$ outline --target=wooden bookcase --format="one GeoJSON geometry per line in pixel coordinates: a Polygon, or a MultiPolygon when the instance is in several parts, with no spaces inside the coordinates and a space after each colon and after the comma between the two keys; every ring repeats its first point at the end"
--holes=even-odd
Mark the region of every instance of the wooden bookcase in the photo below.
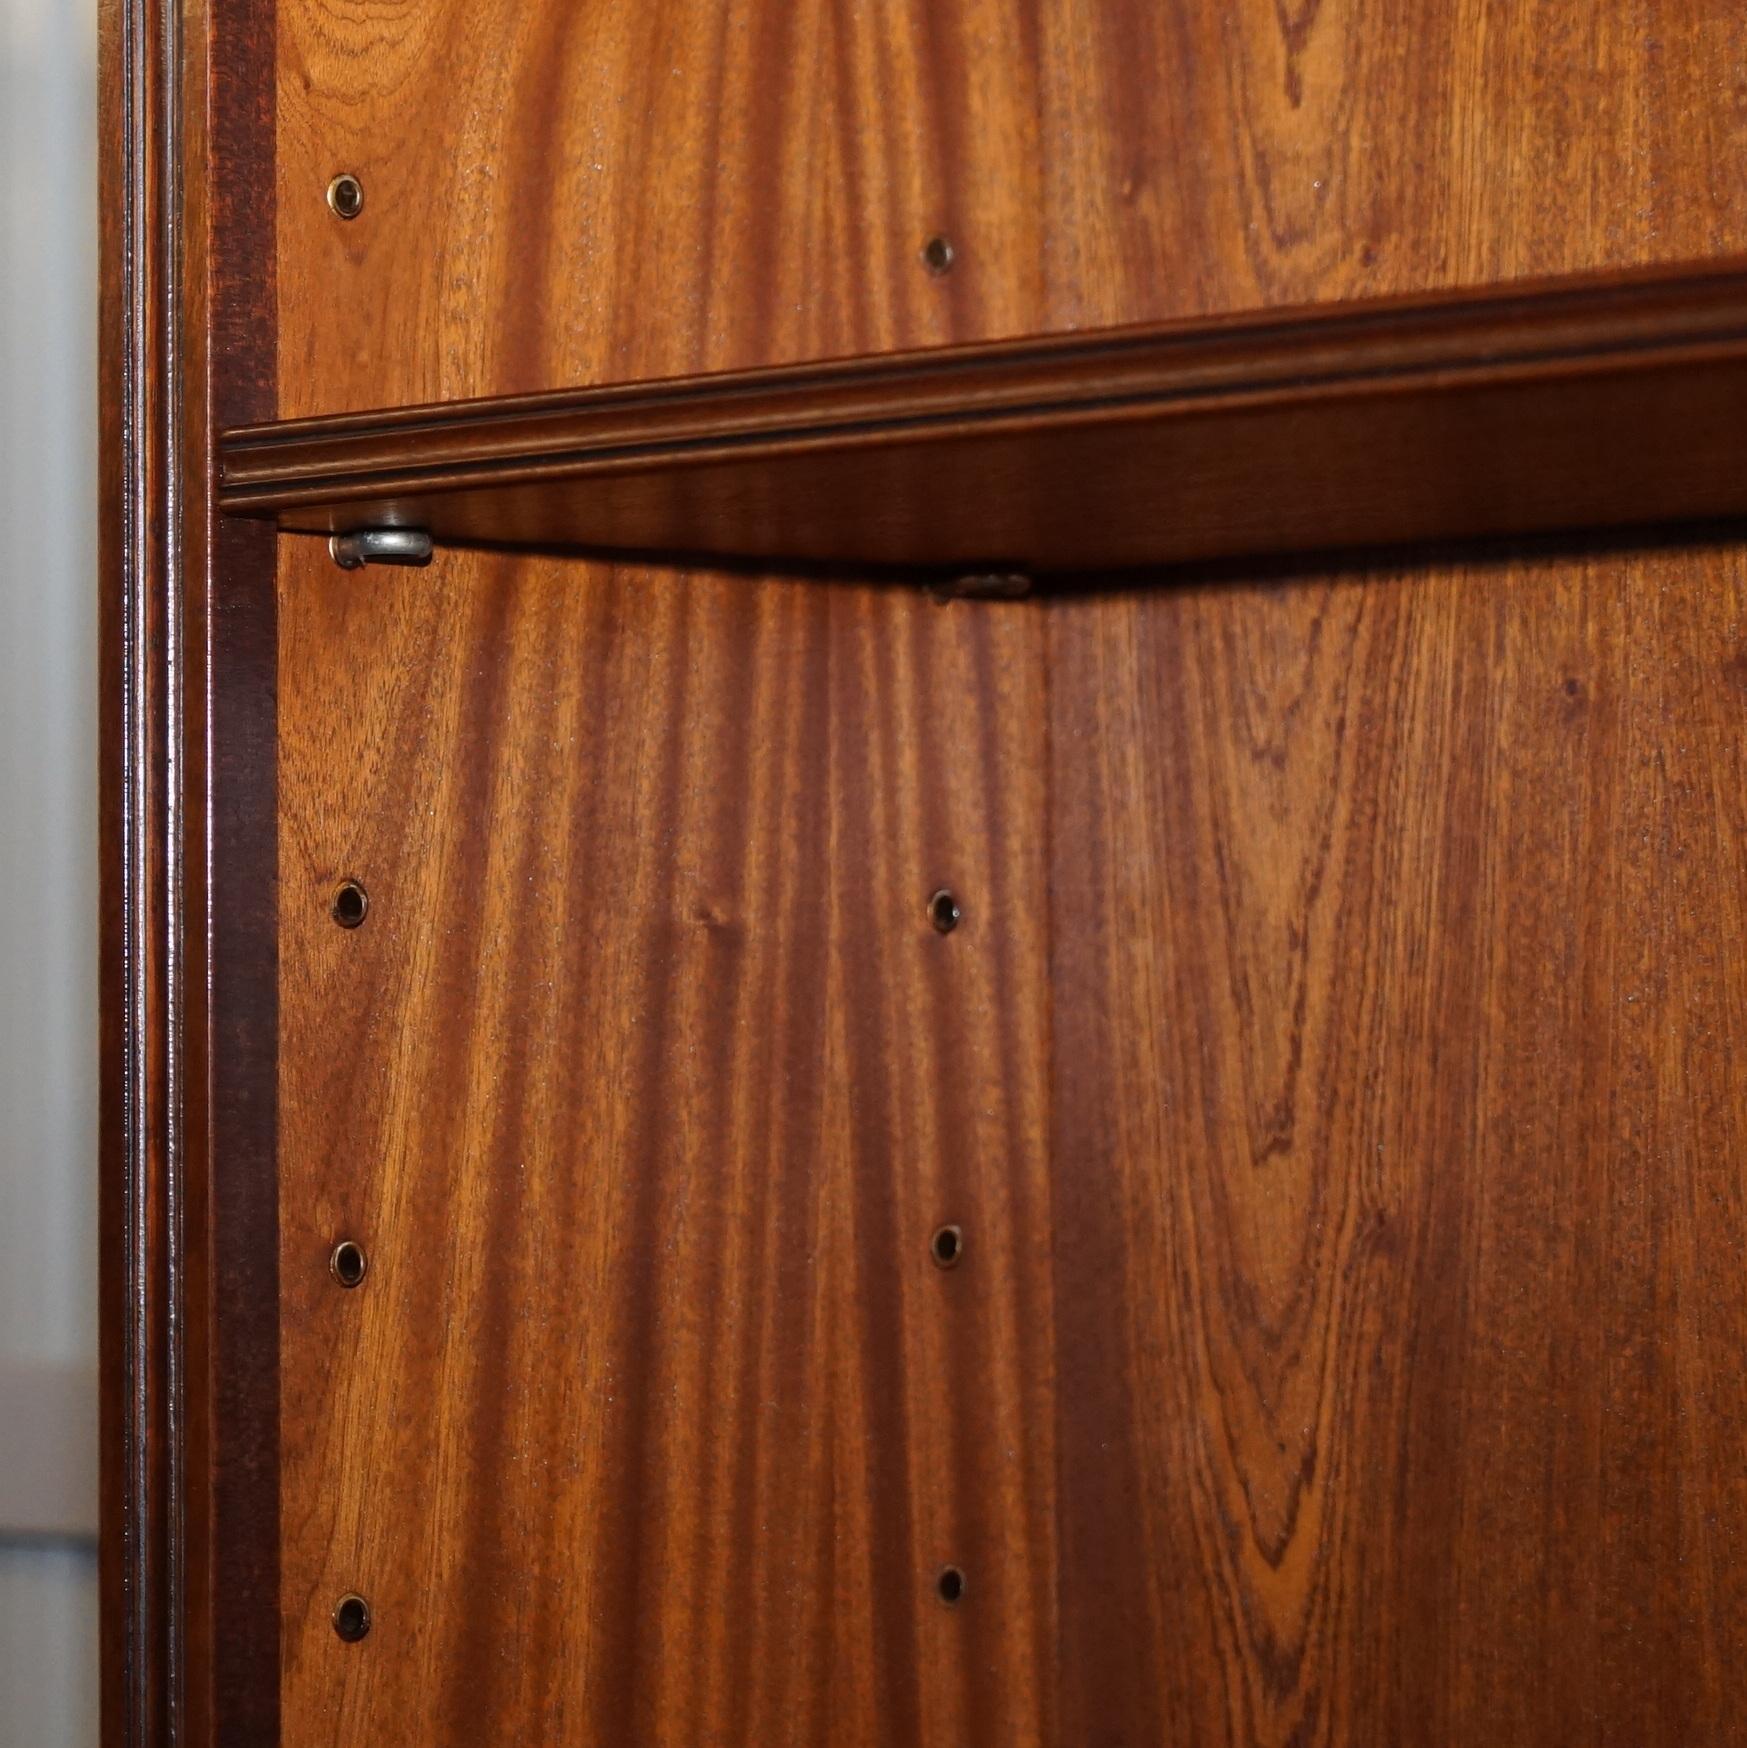
{"type": "Polygon", "coordinates": [[[1257,1],[474,0],[468,7],[319,0],[104,0],[104,946],[105,1708],[110,1748],[569,1745],[1718,1744],[1742,1739],[1747,1633],[1747,1100],[1747,612],[1747,15],[1711,0],[1281,10],[1257,1]],[[431,535],[428,564],[341,566],[329,537],[431,535]]]}

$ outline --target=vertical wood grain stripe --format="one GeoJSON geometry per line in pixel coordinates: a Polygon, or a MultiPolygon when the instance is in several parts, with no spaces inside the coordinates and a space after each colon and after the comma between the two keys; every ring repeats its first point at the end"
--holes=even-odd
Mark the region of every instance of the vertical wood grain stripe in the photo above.
{"type": "Polygon", "coordinates": [[[1738,550],[1700,547],[1631,559],[1605,554],[1479,572],[1191,589],[1173,597],[1065,607],[1054,626],[1055,1128],[1065,1730],[1077,1740],[1683,1742],[1730,1739],[1739,1709],[1747,1491],[1739,1474],[1743,1112],[1729,1061],[1743,1034],[1741,614],[1747,579],[1738,550]]]}
{"type": "Polygon", "coordinates": [[[334,1726],[444,1740],[562,1719],[565,1741],[1012,1742],[1052,1728],[1053,1489],[1045,1062],[1043,769],[1010,766],[1000,749],[1041,719],[1041,621],[1022,604],[988,611],[900,593],[596,571],[449,555],[424,576],[358,584],[288,545],[280,607],[305,659],[286,675],[283,1174],[285,1369],[287,1741],[314,1740],[334,1726]],[[362,1647],[337,1641],[326,1609],[348,1587],[368,1593],[377,1622],[362,1647]],[[342,1235],[366,1246],[370,1272],[355,1293],[336,1288],[325,1260],[342,1235]],[[371,894],[363,928],[337,929],[327,904],[348,875],[371,894]],[[949,937],[931,929],[926,900],[943,883],[963,895],[964,923],[949,937]],[[935,1269],[928,1239],[948,1219],[968,1234],[961,1267],[935,1269]],[[959,1609],[933,1595],[948,1562],[970,1580],[959,1609]]]}
{"type": "MultiPolygon", "coordinates": [[[[346,579],[291,541],[279,557],[284,1740],[1022,1744],[1727,1741],[1742,1707],[1741,1255],[1740,565],[1730,549],[1609,554],[952,609],[904,595],[447,554],[424,576],[346,579]],[[369,1639],[342,1646],[326,1610],[351,1585],[377,1609],[369,1639]],[[345,1294],[324,1270],[338,1235],[369,1247],[367,1282],[345,1294]],[[373,903],[355,934],[327,919],[332,885],[354,875],[373,903]],[[963,892],[964,926],[938,937],[922,909],[937,884],[963,892]],[[968,1233],[957,1271],[927,1262],[928,1232],[949,1217],[968,1233]],[[950,1559],[970,1580],[956,1609],[929,1588],[950,1559]]],[[[345,9],[285,0],[279,18],[279,301],[288,416],[1720,254],[1747,245],[1735,84],[1747,23],[1721,0],[1590,7],[1325,0],[1289,17],[1263,4],[580,5],[345,9]],[[319,193],[338,167],[364,177],[366,217],[340,226],[319,193]],[[944,278],[919,261],[933,231],[957,250],[944,278]]]]}

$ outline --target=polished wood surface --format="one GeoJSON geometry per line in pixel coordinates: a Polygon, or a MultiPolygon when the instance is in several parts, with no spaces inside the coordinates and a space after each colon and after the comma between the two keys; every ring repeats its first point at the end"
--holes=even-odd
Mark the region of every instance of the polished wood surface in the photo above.
{"type": "MultiPolygon", "coordinates": [[[[283,1741],[1012,1744],[1716,1743],[1740,1739],[1743,1597],[1740,1134],[1739,553],[1730,546],[1583,552],[939,606],[902,587],[784,582],[450,551],[423,574],[334,572],[315,541],[279,543],[283,1741]],[[350,1589],[372,1601],[369,1637],[342,1644],[328,1611],[350,1589]],[[338,1238],[365,1244],[370,1272],[349,1292],[326,1269],[338,1238]],[[939,884],[961,895],[961,928],[938,936],[925,910],[939,884]],[[344,878],[370,891],[361,929],[328,915],[344,878]],[[956,1270],[927,1257],[939,1221],[967,1235],[956,1270]],[[968,1580],[956,1607],[931,1588],[948,1561],[968,1580]]],[[[1006,4],[344,8],[285,0],[278,45],[280,413],[297,418],[1720,256],[1747,248],[1738,82],[1747,23],[1721,3],[1354,6],[1006,4]],[[337,221],[321,192],[340,169],[363,178],[364,213],[337,221]]]]}
{"type": "Polygon", "coordinates": [[[724,560],[1082,572],[1239,557],[1721,517],[1747,512],[1747,269],[1703,263],[1676,275],[1596,277],[1419,299],[1395,299],[748,373],[260,426],[227,434],[221,459],[222,506],[308,531],[413,525],[447,541],[724,560]]]}
{"type": "Polygon", "coordinates": [[[1712,256],[1747,243],[1747,186],[1736,174],[1743,19],[1729,0],[1641,0],[1600,9],[1563,0],[1407,0],[1382,17],[1349,0],[1289,8],[1211,0],[893,0],[874,8],[811,0],[738,6],[693,0],[449,0],[412,9],[298,0],[279,7],[280,416],[291,418],[1140,322],[1712,256]],[[331,219],[322,192],[342,170],[360,176],[366,204],[353,222],[331,219]],[[922,251],[938,235],[954,250],[949,272],[931,273],[922,251]]]}
{"type": "MultiPolygon", "coordinates": [[[[1608,551],[1056,602],[1050,641],[1053,1099],[1064,1739],[1089,1742],[1675,1744],[1742,1740],[1745,1515],[1734,1450],[1747,1409],[1740,1365],[1742,1049],[1738,700],[1743,576],[1738,548],[1695,545],[1643,560],[1608,551]]],[[[1747,20],[1718,6],[1317,8],[1293,32],[1277,12],[1221,8],[1240,60],[1204,77],[1212,109],[1238,90],[1243,108],[1209,151],[1243,142],[1242,223],[1172,230],[1215,308],[1247,298],[1259,272],[1282,301],[1468,278],[1741,248],[1747,144],[1732,94],[1747,52],[1747,20]],[[1378,61],[1395,53],[1402,83],[1386,96],[1378,61]]],[[[1106,295],[1150,295],[1126,263],[1106,295]]]]}
{"type": "Polygon", "coordinates": [[[1051,609],[1054,1133],[1065,1741],[1723,1743],[1739,1740],[1747,1682],[1747,1483],[1742,1474],[1746,1113],[1737,1072],[1747,1015],[1744,556],[1735,546],[1207,588],[1051,609]]]}
{"type": "Polygon", "coordinates": [[[296,666],[285,671],[283,1070],[287,1740],[999,1744],[1052,1739],[1054,1497],[1046,1119],[1044,766],[1004,755],[1042,719],[1042,622],[1025,611],[844,587],[827,603],[799,588],[445,556],[427,573],[356,583],[306,546],[288,544],[280,607],[296,666]],[[376,1623],[361,1645],[341,1643],[327,1616],[344,1590],[367,1595],[376,1623]],[[369,893],[362,927],[336,927],[329,903],[347,877],[369,893]],[[336,1286],[329,1251],[350,1237],[369,1259],[360,1287],[336,1286]],[[957,1267],[938,1268],[929,1244],[944,1223],[965,1234],[957,1267]],[[937,933],[928,905],[942,887],[958,895],[960,926],[937,933]],[[948,1564],[968,1580],[956,1608],[935,1595],[948,1564]]]}
{"type": "Polygon", "coordinates": [[[102,1727],[105,1748],[212,1748],[279,1739],[279,1591],[276,880],[274,535],[217,517],[214,445],[221,428],[276,415],[273,194],[275,39],[273,0],[101,0],[99,23],[101,344],[99,421],[101,873],[100,1180],[102,1727]]]}

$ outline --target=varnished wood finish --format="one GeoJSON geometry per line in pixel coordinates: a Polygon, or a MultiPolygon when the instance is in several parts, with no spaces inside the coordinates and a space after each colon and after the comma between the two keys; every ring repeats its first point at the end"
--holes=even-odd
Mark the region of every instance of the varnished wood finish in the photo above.
{"type": "Polygon", "coordinates": [[[848,585],[839,591],[444,556],[426,573],[356,582],[297,544],[282,571],[285,720],[283,1070],[287,1740],[475,1741],[1003,1744],[1052,1740],[1054,1491],[1046,1122],[1044,766],[1006,753],[1042,719],[1042,621],[1022,604],[974,609],[848,585]],[[376,1623],[361,1646],[340,1643],[326,1616],[346,1588],[368,1596],[376,1623]],[[369,890],[363,927],[336,928],[328,903],[347,876],[369,890]],[[349,1236],[370,1258],[362,1286],[338,1289],[326,1259],[349,1236]],[[929,1238],[947,1220],[967,1233],[962,1264],[936,1268],[929,1238]],[[937,934],[926,906],[942,885],[961,897],[959,929],[937,934]],[[948,1562],[969,1578],[957,1609],[933,1595],[948,1562]]]}
{"type": "Polygon", "coordinates": [[[102,913],[101,1128],[103,1733],[109,1748],[273,1742],[278,1720],[278,1527],[274,723],[275,652],[271,533],[217,520],[213,450],[218,428],[275,412],[271,197],[273,5],[259,0],[192,7],[109,0],[101,7],[102,171],[101,425],[102,913]]]}
{"type": "MultiPolygon", "coordinates": [[[[658,1744],[1006,1744],[1054,1739],[1054,1431],[1051,1387],[1042,767],[1001,749],[1042,722],[1041,626],[1024,607],[937,606],[912,591],[801,588],[445,552],[424,574],[340,576],[313,542],[281,550],[284,1565],[284,1742],[298,1748],[361,1736],[658,1744]],[[373,1259],[361,1289],[335,1290],[327,1250],[354,1221],[373,1259]],[[349,936],[326,920],[332,882],[350,873],[371,889],[370,918],[349,936]],[[326,1624],[333,1598],[354,1587],[373,1600],[370,1638],[344,1647],[326,1624]],[[962,891],[964,927],[938,936],[925,907],[943,881],[962,891]],[[964,1262],[941,1272],[927,1246],[942,1220],[965,1228],[964,1262]],[[933,1590],[949,1561],[969,1582],[957,1608],[933,1590]]],[[[978,267],[930,278],[918,251],[944,217],[851,215],[791,177],[770,206],[770,154],[847,174],[832,113],[777,99],[841,52],[843,88],[964,18],[857,19],[853,50],[821,9],[657,5],[427,11],[405,21],[314,7],[281,10],[280,264],[285,414],[750,366],[1024,330],[1025,300],[988,278],[992,330],[962,321],[978,267]],[[615,236],[512,210],[535,185],[546,202],[602,201],[615,236]],[[342,167],[364,180],[365,214],[340,225],[319,192],[342,167]],[[457,202],[456,151],[491,172],[457,202]],[[533,280],[532,235],[552,246],[533,280]]],[[[870,199],[918,142],[910,108],[866,140],[870,199]]],[[[990,175],[990,196],[1022,232],[1026,186],[990,175]]]]}
{"type": "Polygon", "coordinates": [[[635,386],[289,422],[228,433],[221,454],[222,507],[304,530],[417,525],[448,541],[768,561],[1093,571],[1220,558],[1737,515],[1747,509],[1747,269],[1703,264],[1676,275],[1626,276],[1352,304],[635,386]]]}
{"type": "MultiPolygon", "coordinates": [[[[280,543],[284,1742],[987,1743],[1693,1743],[1739,1739],[1741,1322],[1740,1057],[1735,549],[1570,557],[935,607],[911,593],[448,552],[425,574],[335,573],[314,541],[280,543]],[[326,1614],[350,1588],[373,1601],[371,1636],[342,1646],[326,1614]],[[366,1244],[371,1273],[348,1294],[325,1267],[338,1236],[366,1244]],[[347,875],[372,893],[363,928],[337,930],[326,907],[347,875]],[[936,936],[923,909],[939,882],[962,891],[964,928],[936,936]],[[927,1260],[941,1218],[968,1235],[957,1270],[927,1260]],[[970,1579],[956,1610],[928,1589],[948,1558],[970,1579]]],[[[499,396],[1711,257],[1747,248],[1747,185],[1735,96],[1747,26],[1722,0],[1366,7],[921,0],[875,8],[674,3],[357,8],[284,0],[280,12],[278,279],[286,418],[499,396]],[[362,176],[365,213],[337,222],[320,194],[337,169],[362,176]],[[919,260],[936,230],[958,251],[944,279],[919,260]]]]}
{"type": "Polygon", "coordinates": [[[1730,0],[1643,0],[1602,8],[1554,0],[1405,0],[1383,20],[1348,0],[1285,13],[1255,0],[893,0],[874,8],[811,0],[738,6],[693,0],[441,0],[403,13],[302,0],[280,7],[279,191],[285,418],[1065,331],[1712,256],[1747,245],[1747,186],[1734,173],[1742,18],[1730,0]],[[338,170],[359,174],[367,202],[354,223],[331,220],[322,193],[338,170]],[[921,250],[938,233],[956,252],[945,277],[926,272],[921,250]]]}
{"type": "Polygon", "coordinates": [[[1056,1244],[1062,1429],[1064,1739],[1090,1741],[1732,1743],[1747,1703],[1747,1484],[1742,1471],[1746,1118],[1736,1070],[1747,1016],[1742,553],[1721,548],[1172,593],[1142,602],[1059,602],[1052,613],[1056,1244]]]}
{"type": "MultiPolygon", "coordinates": [[[[1685,1744],[1742,1740],[1747,1516],[1735,1458],[1747,1410],[1741,1367],[1743,1048],[1739,691],[1743,571],[1737,546],[1693,546],[1640,560],[1616,553],[1056,601],[1050,618],[1053,1142],[1059,1419],[1063,1739],[1091,1744],[1685,1744]]],[[[1291,29],[1263,6],[1218,8],[1234,57],[1193,83],[1216,167],[1241,154],[1242,177],[1210,176],[1163,234],[1213,308],[1245,304],[1259,275],[1280,301],[1737,249],[1747,240],[1747,143],[1735,107],[1747,22],[1721,6],[1419,6],[1381,16],[1324,5],[1291,29]]],[[[1113,263],[1101,295],[1140,302],[1154,294],[1132,256],[1113,263]]],[[[1108,148],[1091,128],[1073,185],[1092,198],[1108,148]]]]}

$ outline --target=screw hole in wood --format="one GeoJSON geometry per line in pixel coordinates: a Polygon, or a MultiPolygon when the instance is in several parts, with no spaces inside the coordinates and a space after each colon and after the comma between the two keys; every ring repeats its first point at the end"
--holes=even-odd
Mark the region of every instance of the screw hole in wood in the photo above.
{"type": "Polygon", "coordinates": [[[944,888],[935,893],[929,901],[929,915],[932,926],[940,934],[949,934],[955,930],[962,918],[962,911],[952,891],[944,888]]]}
{"type": "Polygon", "coordinates": [[[928,239],[922,249],[922,259],[929,273],[937,277],[945,276],[951,269],[955,260],[955,249],[945,236],[936,234],[928,239]]]}
{"type": "Polygon", "coordinates": [[[343,220],[354,220],[362,211],[364,196],[361,182],[355,174],[342,172],[330,181],[326,193],[327,203],[334,214],[343,220]]]}
{"type": "Polygon", "coordinates": [[[941,1601],[948,1606],[956,1606],[962,1601],[966,1588],[966,1580],[962,1569],[949,1564],[941,1570],[936,1582],[936,1590],[941,1601]]]}
{"type": "Polygon", "coordinates": [[[361,1246],[354,1241],[344,1240],[335,1245],[329,1260],[330,1270],[335,1280],[344,1288],[356,1288],[362,1281],[367,1271],[367,1258],[361,1246]]]}
{"type": "Polygon", "coordinates": [[[963,1235],[960,1227],[954,1223],[940,1226],[934,1233],[930,1243],[930,1255],[936,1266],[942,1269],[950,1269],[957,1266],[963,1256],[963,1235]]]}
{"type": "Polygon", "coordinates": [[[345,1643],[355,1643],[367,1636],[371,1626],[371,1612],[365,1599],[355,1594],[347,1594],[339,1599],[332,1612],[332,1623],[337,1636],[345,1643]]]}
{"type": "Polygon", "coordinates": [[[367,914],[369,903],[368,894],[360,883],[355,880],[346,880],[337,888],[332,905],[332,917],[341,928],[355,929],[363,923],[367,914]]]}

